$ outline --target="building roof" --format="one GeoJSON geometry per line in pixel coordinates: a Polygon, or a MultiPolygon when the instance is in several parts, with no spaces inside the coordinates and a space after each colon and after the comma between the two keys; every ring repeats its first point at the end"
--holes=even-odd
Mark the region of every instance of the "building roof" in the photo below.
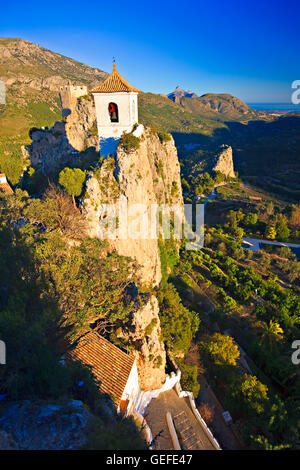
{"type": "Polygon", "coordinates": [[[113,64],[113,69],[112,74],[107,77],[99,86],[91,90],[91,93],[107,93],[128,92],[140,92],[140,90],[131,86],[119,73],[116,68],[115,64],[113,64]]]}
{"type": "Polygon", "coordinates": [[[5,182],[2,183],[0,180],[0,193],[4,193],[6,195],[10,195],[14,193],[14,192],[10,185],[7,181],[6,176],[4,173],[0,173],[0,179],[1,179],[5,178],[5,182]]]}
{"type": "Polygon", "coordinates": [[[104,393],[108,393],[118,407],[135,360],[134,356],[127,354],[94,331],[81,338],[75,346],[65,354],[66,359],[78,361],[91,367],[92,372],[97,380],[100,382],[100,390],[104,393]]]}

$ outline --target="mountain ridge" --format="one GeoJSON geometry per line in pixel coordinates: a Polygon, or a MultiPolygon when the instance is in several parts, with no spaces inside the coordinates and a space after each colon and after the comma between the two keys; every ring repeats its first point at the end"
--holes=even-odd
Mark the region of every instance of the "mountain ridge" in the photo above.
{"type": "Polygon", "coordinates": [[[237,120],[255,118],[262,116],[264,114],[250,108],[248,105],[238,98],[228,93],[206,93],[200,96],[192,91],[186,91],[179,86],[177,86],[175,90],[167,95],[168,98],[186,110],[212,119],[232,120],[237,119],[237,120]]]}

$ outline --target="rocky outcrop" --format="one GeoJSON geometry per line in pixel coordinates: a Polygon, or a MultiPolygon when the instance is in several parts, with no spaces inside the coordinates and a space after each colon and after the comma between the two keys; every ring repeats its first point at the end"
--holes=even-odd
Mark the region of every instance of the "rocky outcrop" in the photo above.
{"type": "Polygon", "coordinates": [[[229,120],[248,120],[255,117],[259,117],[260,113],[249,108],[246,104],[236,97],[229,94],[217,94],[211,93],[205,94],[199,97],[194,93],[190,91],[186,92],[179,87],[177,87],[175,91],[167,96],[167,97],[176,103],[186,110],[206,118],[215,119],[225,118],[229,120]]]}
{"type": "MultiPolygon", "coordinates": [[[[108,242],[112,250],[116,250],[121,255],[129,257],[135,262],[136,276],[138,280],[138,288],[142,287],[151,290],[160,284],[162,277],[159,241],[156,237],[151,238],[150,231],[146,232],[146,237],[135,237],[140,233],[141,227],[135,223],[136,214],[130,214],[131,208],[136,204],[140,207],[144,216],[143,222],[150,230],[151,218],[151,209],[157,205],[165,204],[169,206],[177,206],[179,218],[183,216],[183,204],[180,175],[180,169],[176,149],[172,138],[165,142],[161,142],[157,135],[148,129],[141,134],[139,148],[131,151],[126,151],[119,145],[115,156],[104,160],[101,167],[87,179],[85,196],[83,196],[81,208],[87,220],[89,236],[97,238],[101,237],[103,222],[113,217],[116,223],[112,228],[112,234],[115,228],[120,230],[116,235],[109,238],[108,242]],[[124,238],[120,218],[126,210],[128,214],[127,220],[128,225],[124,238]],[[107,214],[107,204],[116,203],[116,214],[107,214]],[[134,232],[130,232],[131,224],[134,224],[134,232]]],[[[127,323],[117,334],[120,338],[124,338],[134,346],[139,372],[140,387],[144,390],[159,389],[165,380],[166,353],[161,337],[158,302],[155,295],[140,296],[139,304],[127,323]]]]}
{"type": "Polygon", "coordinates": [[[99,141],[95,108],[93,99],[91,95],[87,95],[78,99],[75,106],[72,110],[72,113],[66,118],[66,135],[71,146],[78,151],[82,151],[89,147],[94,147],[99,152],[99,141]]]}
{"type": "Polygon", "coordinates": [[[41,404],[26,400],[13,403],[5,410],[0,419],[0,450],[64,450],[79,449],[86,443],[88,434],[88,426],[93,415],[83,407],[83,402],[76,400],[72,400],[64,405],[58,404],[41,404]]]}
{"type": "Polygon", "coordinates": [[[214,161],[213,171],[215,172],[219,171],[227,177],[235,177],[233,162],[232,149],[231,147],[227,145],[223,145],[220,149],[215,158],[214,161]]]}
{"type": "Polygon", "coordinates": [[[176,98],[183,97],[194,98],[198,97],[194,92],[190,91],[186,91],[179,86],[177,86],[174,91],[168,94],[167,97],[173,101],[175,102],[179,102],[180,104],[180,100],[176,100],[176,98]]]}
{"type": "MultiPolygon", "coordinates": [[[[135,273],[139,289],[150,291],[159,286],[162,276],[160,253],[160,242],[151,229],[157,205],[174,206],[179,219],[183,218],[183,204],[179,164],[175,145],[171,136],[162,142],[156,133],[140,126],[135,132],[139,140],[139,146],[126,151],[120,144],[115,155],[103,160],[99,168],[88,175],[81,203],[81,210],[86,220],[87,235],[93,238],[101,238],[103,226],[112,216],[106,212],[109,204],[115,204],[116,212],[113,217],[116,228],[121,229],[123,215],[128,214],[126,230],[108,238],[108,249],[133,260],[132,269],[135,273]],[[137,214],[131,211],[134,207],[142,210],[138,215],[144,215],[143,223],[137,221],[137,214]],[[147,232],[141,233],[146,224],[147,232]]],[[[51,130],[36,130],[31,133],[32,143],[28,148],[32,166],[44,174],[52,173],[71,163],[76,166],[76,161],[84,156],[80,153],[87,145],[96,147],[95,112],[93,102],[87,97],[81,97],[72,113],[67,117],[66,122],[57,122],[51,130]]],[[[143,390],[159,389],[165,380],[166,352],[161,338],[158,301],[153,294],[140,299],[129,320],[117,334],[134,347],[139,371],[140,385],[143,390]]]]}
{"type": "Polygon", "coordinates": [[[63,122],[56,122],[52,129],[33,129],[31,132],[32,143],[26,147],[31,165],[34,169],[43,174],[46,175],[53,173],[74,159],[75,154],[71,153],[75,151],[70,144],[66,136],[65,123],[63,122]]]}
{"type": "MultiPolygon", "coordinates": [[[[139,149],[128,152],[119,147],[115,157],[104,161],[102,167],[88,179],[82,209],[87,219],[90,237],[100,237],[100,229],[107,214],[101,204],[116,202],[122,198],[128,209],[128,234],[130,229],[130,225],[134,224],[135,216],[130,216],[130,209],[136,204],[144,205],[146,221],[149,230],[145,238],[131,238],[127,236],[108,240],[112,247],[121,255],[130,257],[135,260],[138,266],[137,275],[141,284],[151,287],[158,286],[161,280],[161,271],[159,246],[158,239],[150,237],[151,209],[156,204],[177,205],[182,216],[183,204],[180,175],[180,168],[177,155],[177,151],[172,138],[168,142],[161,143],[157,135],[149,130],[145,130],[140,140],[139,149]]],[[[140,227],[136,227],[138,232],[140,227]]]]}
{"type": "MultiPolygon", "coordinates": [[[[67,117],[65,122],[56,122],[52,128],[48,129],[32,129],[30,135],[33,142],[27,146],[27,154],[33,168],[44,175],[54,173],[68,164],[75,165],[79,158],[82,158],[81,152],[88,150],[91,152],[99,151],[99,141],[96,123],[95,106],[90,96],[79,98],[72,113],[67,117]]],[[[88,159],[88,155],[82,157],[88,159]]]]}
{"type": "Polygon", "coordinates": [[[74,60],[55,53],[28,41],[20,39],[0,38],[0,79],[4,81],[8,87],[17,83],[19,92],[30,88],[43,91],[46,89],[52,91],[58,92],[60,86],[67,85],[69,80],[74,81],[79,84],[84,84],[88,83],[92,86],[105,78],[108,74],[100,70],[93,68],[74,60]]]}
{"type": "Polygon", "coordinates": [[[165,381],[166,354],[163,342],[161,340],[161,333],[159,315],[159,308],[157,298],[153,295],[140,295],[138,301],[138,308],[132,312],[131,317],[127,325],[117,332],[117,336],[124,339],[134,346],[135,350],[134,353],[137,359],[137,364],[139,376],[139,384],[142,391],[148,390],[159,389],[165,381]]]}

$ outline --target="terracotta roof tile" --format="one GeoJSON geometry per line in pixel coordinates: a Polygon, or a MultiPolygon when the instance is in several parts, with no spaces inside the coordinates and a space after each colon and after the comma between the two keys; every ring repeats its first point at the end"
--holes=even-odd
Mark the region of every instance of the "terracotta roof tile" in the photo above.
{"type": "Polygon", "coordinates": [[[119,73],[116,68],[115,64],[113,64],[113,70],[112,74],[107,77],[100,85],[92,90],[91,89],[91,93],[104,93],[125,92],[140,92],[140,90],[131,86],[119,73]]]}
{"type": "Polygon", "coordinates": [[[6,182],[7,183],[0,183],[0,193],[4,193],[6,195],[10,195],[14,194],[14,192],[10,185],[6,182]]]}
{"type": "Polygon", "coordinates": [[[109,394],[118,407],[125,387],[135,359],[133,355],[128,355],[120,349],[95,332],[91,332],[86,335],[70,350],[66,354],[66,359],[80,361],[84,364],[89,365],[95,377],[100,383],[101,392],[109,394]]]}

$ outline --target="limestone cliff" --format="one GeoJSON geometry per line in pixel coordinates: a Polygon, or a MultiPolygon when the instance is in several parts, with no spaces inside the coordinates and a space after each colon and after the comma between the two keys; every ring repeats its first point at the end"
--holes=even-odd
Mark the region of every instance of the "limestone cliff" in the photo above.
{"type": "Polygon", "coordinates": [[[99,148],[99,142],[95,109],[93,98],[89,95],[87,95],[78,99],[74,108],[66,120],[66,135],[71,146],[78,151],[82,151],[89,147],[94,147],[98,152],[99,148]]]}
{"type": "Polygon", "coordinates": [[[129,344],[135,348],[134,353],[137,359],[137,364],[139,375],[139,387],[144,391],[156,389],[160,389],[166,378],[165,372],[166,360],[166,354],[164,346],[160,338],[161,334],[159,315],[159,308],[157,298],[152,294],[141,294],[136,300],[136,308],[131,312],[131,316],[123,328],[117,331],[117,336],[122,339],[125,339],[129,344]]]}
{"type": "Polygon", "coordinates": [[[219,171],[223,174],[228,177],[235,177],[233,162],[232,149],[231,147],[227,145],[223,145],[220,149],[216,156],[214,160],[214,164],[213,169],[214,172],[219,171]]]}
{"type": "Polygon", "coordinates": [[[32,165],[36,170],[45,175],[53,173],[67,165],[76,165],[76,162],[82,157],[80,153],[89,149],[91,152],[99,150],[99,144],[94,103],[89,97],[83,97],[78,100],[73,112],[67,117],[65,121],[56,122],[52,128],[48,129],[32,129],[30,134],[32,142],[27,148],[28,156],[32,165]]]}
{"type": "MultiPolygon", "coordinates": [[[[88,221],[90,237],[99,237],[99,225],[106,215],[101,204],[117,201],[121,196],[126,199],[128,208],[135,204],[144,204],[147,211],[149,227],[151,207],[154,204],[178,205],[182,212],[183,204],[180,175],[180,168],[177,155],[177,151],[172,138],[162,144],[156,134],[146,129],[142,135],[139,148],[131,152],[126,151],[119,146],[115,157],[104,161],[100,169],[87,180],[85,194],[82,209],[88,221]]],[[[152,287],[158,286],[161,280],[161,271],[158,240],[150,237],[143,239],[115,239],[110,240],[111,245],[119,254],[133,258],[139,266],[137,274],[139,279],[142,284],[152,287]]],[[[130,223],[135,217],[127,217],[130,223]]]]}
{"type": "Polygon", "coordinates": [[[214,176],[216,171],[220,171],[224,176],[234,178],[235,176],[233,158],[233,152],[231,146],[224,144],[220,146],[213,150],[204,150],[199,153],[198,158],[195,158],[191,163],[186,165],[185,171],[187,171],[189,176],[193,175],[194,176],[207,172],[214,176]]]}
{"type": "MultiPolygon", "coordinates": [[[[183,204],[180,175],[180,168],[173,139],[166,142],[161,142],[157,135],[147,128],[140,137],[139,148],[131,151],[126,151],[119,145],[115,156],[105,159],[99,169],[87,179],[85,196],[83,196],[81,209],[88,222],[88,229],[90,237],[100,237],[100,226],[108,216],[104,204],[120,202],[125,203],[129,214],[130,208],[135,204],[142,204],[149,223],[151,206],[157,204],[177,205],[181,218],[183,213],[183,204]]],[[[134,346],[139,372],[140,385],[143,390],[148,390],[160,388],[165,379],[166,355],[164,345],[160,338],[161,334],[160,327],[158,301],[154,294],[146,296],[139,296],[142,300],[123,329],[117,332],[118,337],[127,339],[134,346]]],[[[127,231],[127,237],[122,238],[112,238],[108,240],[109,245],[121,255],[128,256],[136,262],[136,274],[138,281],[138,288],[145,286],[151,291],[160,284],[162,276],[161,268],[159,242],[157,238],[137,238],[130,237],[127,231]]],[[[135,218],[129,215],[128,219],[129,223],[135,218]]]]}
{"type": "Polygon", "coordinates": [[[70,400],[69,402],[58,404],[54,404],[38,402],[32,402],[28,400],[23,401],[7,403],[7,407],[0,417],[0,450],[68,450],[81,448],[86,443],[88,436],[88,427],[93,415],[84,407],[82,402],[77,400],[70,400]]]}
{"type": "MultiPolygon", "coordinates": [[[[104,204],[117,203],[117,209],[119,203],[125,204],[128,211],[128,224],[135,223],[136,215],[129,211],[135,205],[140,205],[146,216],[149,229],[152,215],[151,208],[156,205],[176,206],[179,219],[183,216],[183,204],[179,164],[175,145],[171,136],[162,142],[154,131],[140,127],[132,133],[138,135],[138,147],[127,150],[120,144],[115,155],[101,161],[96,170],[90,172],[87,176],[85,188],[81,201],[80,208],[87,221],[87,234],[93,238],[100,238],[103,222],[109,218],[104,204]]],[[[65,122],[58,122],[49,130],[33,130],[31,134],[32,142],[28,149],[32,166],[44,174],[55,173],[66,165],[81,166],[86,156],[81,150],[91,146],[94,152],[97,147],[98,138],[95,127],[95,111],[93,101],[83,96],[65,122]]],[[[164,345],[161,339],[158,302],[155,295],[138,296],[138,301],[122,331],[118,331],[118,336],[134,347],[138,365],[141,389],[146,390],[160,388],[165,379],[166,355],[164,345]]],[[[151,292],[160,284],[162,277],[159,240],[148,231],[145,236],[138,237],[140,228],[136,223],[132,235],[116,238],[108,238],[109,249],[132,259],[139,290],[151,292]]],[[[116,225],[120,224],[120,217],[117,213],[115,220],[116,225]]],[[[95,165],[100,156],[95,153],[95,165]]]]}

